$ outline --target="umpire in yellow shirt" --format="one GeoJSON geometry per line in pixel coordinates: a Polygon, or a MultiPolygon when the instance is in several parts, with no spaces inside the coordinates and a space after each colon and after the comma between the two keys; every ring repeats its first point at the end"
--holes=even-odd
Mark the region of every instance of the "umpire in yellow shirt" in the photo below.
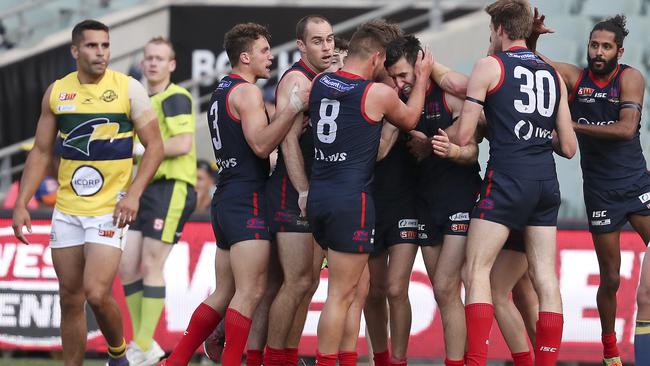
{"type": "MultiPolygon", "coordinates": [[[[194,187],[196,183],[195,120],[191,95],[186,89],[170,82],[170,77],[176,66],[174,49],[169,41],[161,37],[155,37],[144,46],[144,58],[141,65],[146,79],[146,85],[153,107],[157,114],[164,147],[164,158],[152,181],[143,194],[140,201],[140,210],[127,235],[127,242],[119,269],[133,328],[133,341],[128,345],[127,356],[131,366],[154,365],[164,354],[164,350],[152,339],[164,305],[165,289],[163,267],[172,247],[179,240],[184,224],[196,207],[196,192],[194,187]]],[[[135,155],[141,154],[143,149],[139,144],[135,146],[135,155]]]]}

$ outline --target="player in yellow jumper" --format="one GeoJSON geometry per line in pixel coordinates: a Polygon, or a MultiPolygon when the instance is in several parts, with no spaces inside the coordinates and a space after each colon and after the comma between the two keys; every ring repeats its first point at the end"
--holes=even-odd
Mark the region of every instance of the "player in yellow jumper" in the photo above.
{"type": "Polygon", "coordinates": [[[55,142],[59,145],[61,157],[58,175],[59,187],[55,209],[53,213],[50,242],[53,264],[58,277],[61,313],[61,333],[65,366],[82,366],[87,335],[84,305],[87,300],[91,307],[108,345],[109,360],[107,365],[116,366],[129,365],[125,356],[126,344],[123,337],[122,320],[119,308],[111,294],[112,286],[122,252],[125,226],[134,220],[137,214],[141,195],[163,158],[163,146],[155,114],[145,90],[139,82],[120,73],[107,69],[110,54],[108,26],[93,20],[85,20],[75,26],[72,32],[71,52],[77,63],[77,70],[49,86],[42,100],[34,147],[28,156],[13,217],[13,227],[16,237],[24,243],[29,244],[23,232],[24,225],[31,233],[31,220],[25,204],[34,194],[52,159],[55,142]],[[138,173],[131,183],[134,130],[146,148],[138,173]]]}
{"type": "MultiPolygon", "coordinates": [[[[157,117],[164,144],[164,159],[140,200],[140,210],[127,235],[127,243],[119,270],[133,327],[133,342],[128,346],[127,357],[131,366],[143,366],[154,365],[164,354],[164,350],[152,339],[164,306],[165,286],[163,275],[164,264],[174,244],[179,240],[184,225],[196,206],[196,159],[194,139],[195,118],[191,96],[187,90],[171,82],[170,77],[176,66],[173,45],[163,37],[155,37],[144,46],[144,58],[141,64],[146,80],[146,86],[157,117]]],[[[136,156],[143,150],[136,145],[136,156]]]]}

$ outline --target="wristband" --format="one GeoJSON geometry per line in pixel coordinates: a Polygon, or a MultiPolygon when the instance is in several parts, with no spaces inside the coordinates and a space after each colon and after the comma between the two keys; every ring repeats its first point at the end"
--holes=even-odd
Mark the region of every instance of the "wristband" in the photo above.
{"type": "Polygon", "coordinates": [[[466,96],[465,99],[467,101],[475,103],[480,105],[483,106],[485,105],[484,101],[482,101],[478,99],[468,96],[466,96]]]}

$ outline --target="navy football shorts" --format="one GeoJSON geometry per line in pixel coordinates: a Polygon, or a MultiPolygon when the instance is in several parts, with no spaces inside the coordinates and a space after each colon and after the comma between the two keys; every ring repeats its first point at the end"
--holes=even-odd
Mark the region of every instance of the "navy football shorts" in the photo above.
{"type": "Polygon", "coordinates": [[[617,231],[627,222],[630,215],[650,216],[650,176],[647,172],[637,183],[620,189],[604,190],[599,190],[589,187],[587,184],[583,185],[584,197],[589,226],[589,231],[594,234],[602,234],[617,231]]]}
{"type": "Polygon", "coordinates": [[[530,180],[513,177],[490,169],[486,173],[482,186],[479,200],[473,210],[472,217],[486,220],[502,224],[514,230],[520,230],[527,226],[556,226],[558,213],[561,201],[559,188],[559,184],[556,178],[545,180],[530,180]]]}
{"type": "Polygon", "coordinates": [[[275,172],[269,179],[267,183],[267,195],[269,214],[269,226],[270,232],[274,234],[280,232],[311,233],[308,221],[306,217],[302,217],[298,204],[298,194],[290,180],[287,174],[282,174],[275,172]]]}
{"type": "Polygon", "coordinates": [[[325,249],[331,249],[337,251],[351,253],[374,253],[375,208],[372,196],[364,192],[335,197],[319,197],[316,192],[311,192],[309,197],[307,206],[308,216],[315,240],[325,249]]]}
{"type": "Polygon", "coordinates": [[[217,193],[213,198],[211,209],[212,226],[218,247],[225,250],[229,250],[231,246],[243,241],[250,240],[270,240],[270,235],[267,220],[267,209],[265,193],[261,190],[251,192],[225,198],[219,198],[217,193]]]}

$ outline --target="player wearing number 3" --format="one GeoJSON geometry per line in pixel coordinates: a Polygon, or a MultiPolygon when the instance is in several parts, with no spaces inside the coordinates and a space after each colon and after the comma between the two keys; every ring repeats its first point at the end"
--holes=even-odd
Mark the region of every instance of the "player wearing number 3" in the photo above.
{"type": "Polygon", "coordinates": [[[318,324],[318,365],[335,365],[348,310],[353,300],[356,287],[367,262],[369,253],[373,250],[374,219],[374,205],[368,187],[377,156],[383,117],[404,130],[415,129],[422,110],[427,80],[431,72],[433,61],[431,54],[419,55],[415,68],[416,80],[411,96],[407,104],[402,103],[394,90],[384,84],[370,82],[383,70],[387,44],[392,38],[384,21],[371,21],[360,26],[351,39],[348,56],[344,68],[334,73],[324,73],[314,79],[309,101],[310,116],[313,126],[315,157],[312,170],[310,192],[307,204],[307,210],[315,239],[328,250],[329,279],[327,299],[318,324]]]}
{"type": "Polygon", "coordinates": [[[561,296],[555,271],[557,214],[560,204],[560,195],[553,155],[554,150],[560,155],[571,159],[576,150],[576,138],[572,127],[566,92],[561,78],[552,67],[526,48],[525,38],[530,34],[533,18],[528,0],[498,0],[485,9],[491,17],[490,29],[492,46],[496,53],[477,62],[470,78],[456,138],[460,146],[468,144],[474,135],[479,116],[484,107],[490,141],[490,157],[479,201],[474,209],[468,235],[465,270],[466,302],[466,316],[468,347],[466,365],[471,366],[486,364],[489,337],[494,312],[490,290],[490,271],[497,255],[507,239],[510,230],[523,230],[531,277],[540,301],[540,311],[536,331],[536,365],[555,365],[562,337],[563,323],[561,296]]]}
{"type": "Polygon", "coordinates": [[[217,243],[216,264],[217,288],[194,312],[184,336],[168,359],[161,364],[169,366],[187,365],[196,348],[202,343],[218,324],[224,314],[226,341],[221,364],[227,366],[240,365],[242,356],[251,326],[251,318],[265,290],[267,269],[270,253],[270,238],[266,217],[265,187],[269,172],[269,155],[283,139],[296,117],[306,107],[307,91],[292,87],[290,101],[285,108],[277,111],[271,124],[265,111],[261,89],[254,84],[259,79],[269,77],[272,57],[268,40],[270,36],[266,28],[254,23],[237,24],[224,37],[224,45],[233,69],[232,73],[222,79],[213,93],[208,118],[215,157],[220,168],[217,192],[213,197],[212,210],[212,224],[217,243]]]}

